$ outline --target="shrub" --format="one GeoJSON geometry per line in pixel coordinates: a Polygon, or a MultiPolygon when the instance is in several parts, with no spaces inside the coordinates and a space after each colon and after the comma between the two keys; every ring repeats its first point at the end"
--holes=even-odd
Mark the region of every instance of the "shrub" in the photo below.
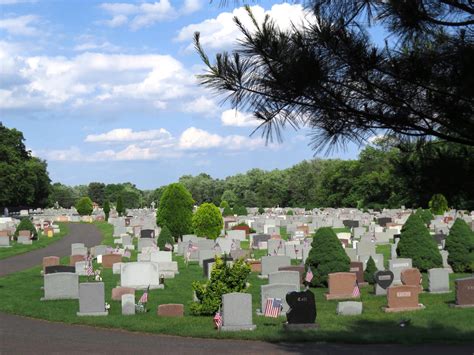
{"type": "Polygon", "coordinates": [[[156,223],[161,227],[166,225],[169,229],[174,239],[177,240],[184,234],[191,233],[192,229],[193,207],[194,201],[191,195],[184,185],[179,183],[175,183],[167,186],[161,195],[160,204],[156,218],[156,223]]]}
{"type": "Polygon", "coordinates": [[[263,207],[259,207],[258,209],[258,213],[260,214],[264,214],[265,212],[264,208],[263,207]]]}
{"type": "Polygon", "coordinates": [[[286,215],[291,216],[295,215],[294,214],[293,210],[288,210],[286,213],[286,215]]]}
{"type": "Polygon", "coordinates": [[[417,268],[421,271],[425,273],[428,269],[442,267],[442,258],[436,243],[430,235],[428,230],[421,219],[415,214],[411,214],[402,229],[399,242],[397,248],[397,253],[400,257],[407,258],[411,258],[413,267],[417,268]]]}
{"type": "Polygon", "coordinates": [[[446,240],[445,248],[449,252],[448,259],[449,264],[455,273],[474,271],[472,263],[474,262],[474,234],[464,220],[457,218],[450,230],[449,234],[446,240]]]}
{"type": "Polygon", "coordinates": [[[371,256],[370,256],[367,262],[366,269],[364,272],[364,277],[365,281],[372,285],[373,284],[375,283],[374,275],[377,270],[377,268],[375,262],[371,256]]]}
{"type": "Polygon", "coordinates": [[[123,198],[121,194],[120,194],[117,199],[116,210],[120,217],[121,216],[125,214],[125,209],[123,201],[123,198]]]}
{"type": "Polygon", "coordinates": [[[448,210],[448,204],[447,200],[444,195],[440,194],[434,194],[429,202],[429,207],[432,213],[436,215],[440,215],[444,214],[444,212],[448,210]]]}
{"type": "Polygon", "coordinates": [[[105,216],[105,221],[107,221],[109,217],[110,209],[110,205],[108,200],[105,200],[104,204],[103,209],[105,216]]]}
{"type": "Polygon", "coordinates": [[[221,231],[223,227],[223,221],[222,216],[219,209],[215,205],[211,203],[203,203],[197,210],[192,219],[192,226],[196,235],[200,237],[207,237],[211,239],[215,239],[219,236],[221,231]]]}
{"type": "Polygon", "coordinates": [[[82,216],[91,214],[93,210],[93,205],[92,200],[88,197],[83,197],[77,201],[76,206],[75,206],[78,213],[82,216]]]}
{"type": "Polygon", "coordinates": [[[174,239],[170,231],[166,225],[162,227],[161,230],[160,234],[159,234],[157,243],[160,250],[165,250],[165,247],[167,243],[171,244],[172,246],[174,243],[174,239]]]}
{"type": "Polygon", "coordinates": [[[14,232],[14,237],[18,237],[19,233],[19,231],[24,230],[29,230],[31,233],[33,239],[36,239],[38,235],[37,231],[33,224],[29,218],[22,218],[19,224],[16,229],[15,234],[14,232]]]}
{"type": "Polygon", "coordinates": [[[248,211],[247,210],[244,206],[239,205],[235,205],[233,209],[233,213],[239,216],[246,216],[248,215],[248,211]]]}
{"type": "Polygon", "coordinates": [[[434,218],[433,215],[429,209],[423,209],[419,208],[415,213],[423,222],[424,224],[428,226],[433,218],[434,218]]]}
{"type": "Polygon", "coordinates": [[[336,272],[347,272],[350,268],[350,259],[346,254],[335,232],[329,227],[318,228],[312,242],[312,247],[305,264],[310,267],[313,272],[312,286],[327,286],[328,274],[336,272]]]}
{"type": "Polygon", "coordinates": [[[192,287],[195,292],[198,302],[193,302],[190,307],[191,313],[195,315],[212,315],[219,310],[221,303],[221,299],[223,294],[234,292],[243,292],[246,288],[247,279],[250,273],[250,267],[241,259],[234,261],[233,266],[226,265],[221,257],[216,257],[215,263],[211,272],[211,276],[210,280],[203,284],[197,281],[192,282],[192,287]]]}
{"type": "Polygon", "coordinates": [[[224,209],[222,213],[222,216],[226,217],[227,216],[233,216],[234,214],[233,210],[228,206],[227,206],[225,207],[224,208],[224,209]]]}

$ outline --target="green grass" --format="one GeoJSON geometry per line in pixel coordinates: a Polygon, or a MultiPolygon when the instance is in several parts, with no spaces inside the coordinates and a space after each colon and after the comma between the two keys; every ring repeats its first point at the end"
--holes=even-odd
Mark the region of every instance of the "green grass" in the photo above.
{"type": "MultiPolygon", "coordinates": [[[[380,308],[386,304],[386,297],[369,294],[373,290],[371,286],[362,288],[362,299],[364,303],[364,312],[361,316],[345,317],[336,315],[337,301],[326,301],[324,297],[325,289],[312,289],[316,296],[318,330],[301,331],[292,333],[284,331],[282,325],[284,318],[274,319],[253,315],[253,320],[257,327],[256,331],[228,332],[219,332],[214,329],[211,316],[198,317],[189,315],[189,305],[192,300],[192,281],[205,281],[201,268],[195,262],[185,266],[183,258],[174,256],[174,260],[178,261],[180,273],[175,279],[166,279],[164,290],[152,290],[149,296],[148,313],[122,317],[120,301],[110,301],[111,290],[119,280],[119,275],[113,275],[110,268],[102,272],[106,288],[106,300],[112,305],[107,317],[77,317],[78,300],[50,301],[41,302],[43,280],[38,267],[5,277],[0,278],[0,311],[73,324],[85,324],[102,327],[115,328],[144,332],[186,336],[213,338],[236,338],[262,340],[275,342],[284,341],[306,341],[360,343],[470,343],[474,337],[474,309],[457,309],[448,307],[454,300],[454,292],[438,295],[424,293],[420,295],[420,302],[426,306],[425,310],[415,312],[395,314],[386,314],[380,308]],[[185,318],[161,318],[156,315],[157,305],[165,303],[181,303],[185,305],[185,318]],[[411,318],[411,325],[406,328],[400,328],[397,323],[403,318],[411,318]]],[[[254,312],[260,306],[260,286],[268,281],[257,278],[257,274],[252,273],[249,279],[250,286],[248,291],[252,296],[254,312]]],[[[113,241],[111,229],[104,223],[95,224],[103,231],[107,242],[113,241]]],[[[461,274],[451,274],[451,289],[454,289],[454,279],[465,276],[461,274]]],[[[137,290],[136,297],[140,297],[142,292],[137,290]]],[[[427,287],[427,277],[422,283],[427,287]]],[[[67,258],[63,258],[62,262],[67,263],[67,258]]]]}
{"type": "Polygon", "coordinates": [[[287,232],[287,227],[280,227],[280,235],[282,239],[287,240],[289,239],[289,234],[287,232]]]}
{"type": "Polygon", "coordinates": [[[336,234],[339,233],[351,233],[351,232],[350,228],[344,227],[342,228],[332,228],[333,230],[336,234]]]}
{"type": "Polygon", "coordinates": [[[57,222],[56,224],[60,227],[60,232],[49,238],[41,233],[42,232],[38,233],[38,240],[34,240],[32,245],[25,245],[18,243],[15,241],[11,241],[11,248],[0,248],[0,260],[16,255],[22,254],[31,251],[43,248],[57,241],[65,236],[69,233],[69,229],[66,223],[57,222]]]}
{"type": "Polygon", "coordinates": [[[383,244],[379,245],[376,245],[376,253],[379,254],[383,254],[384,258],[384,267],[387,268],[388,268],[389,264],[389,260],[391,259],[391,248],[390,244],[383,244]]]}

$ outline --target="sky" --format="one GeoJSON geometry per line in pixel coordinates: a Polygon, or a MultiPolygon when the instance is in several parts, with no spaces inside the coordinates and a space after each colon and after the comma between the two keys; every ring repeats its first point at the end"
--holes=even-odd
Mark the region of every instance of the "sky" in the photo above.
{"type": "MultiPolygon", "coordinates": [[[[34,155],[46,160],[51,180],[69,185],[87,184],[94,181],[109,183],[131,182],[143,189],[152,189],[178,180],[181,175],[207,173],[218,179],[254,168],[269,170],[286,168],[312,157],[356,159],[360,148],[351,144],[343,150],[315,155],[309,146],[308,129],[284,130],[283,143],[267,142],[258,133],[251,135],[258,124],[250,112],[240,112],[221,102],[222,98],[198,85],[195,75],[204,73],[204,67],[192,44],[193,33],[199,30],[203,47],[210,56],[220,51],[231,51],[240,35],[232,20],[235,15],[248,24],[249,19],[241,5],[231,0],[224,6],[217,0],[210,3],[205,0],[103,2],[90,0],[0,0],[0,121],[9,128],[15,128],[23,132],[26,146],[34,155]]],[[[269,14],[283,29],[308,17],[301,4],[270,1],[252,2],[252,10],[258,20],[269,14]]]]}

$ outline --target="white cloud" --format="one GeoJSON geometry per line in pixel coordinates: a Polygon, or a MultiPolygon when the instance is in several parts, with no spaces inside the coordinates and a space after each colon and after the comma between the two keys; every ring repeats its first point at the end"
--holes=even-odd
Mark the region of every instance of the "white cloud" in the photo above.
{"type": "Polygon", "coordinates": [[[0,5],[11,5],[23,3],[35,3],[38,1],[36,0],[0,0],[0,5]]]}
{"type": "Polygon", "coordinates": [[[262,121],[254,118],[252,114],[248,113],[243,113],[239,111],[234,109],[224,111],[221,115],[221,121],[224,126],[247,127],[256,127],[263,123],[262,121]]]}
{"type": "Polygon", "coordinates": [[[104,21],[103,23],[111,27],[119,27],[128,24],[132,30],[136,30],[154,25],[156,23],[173,18],[178,14],[171,4],[169,0],[161,0],[152,3],[146,2],[137,5],[125,3],[104,3],[99,6],[113,16],[112,19],[104,21]]]}
{"type": "Polygon", "coordinates": [[[197,98],[184,104],[183,109],[184,112],[205,114],[207,116],[214,116],[218,108],[216,104],[213,100],[208,98],[204,96],[201,96],[197,98]]]}
{"type": "Polygon", "coordinates": [[[171,134],[167,130],[163,128],[154,130],[140,131],[134,131],[129,128],[118,128],[102,134],[93,134],[89,135],[85,138],[85,142],[127,142],[149,140],[167,140],[171,139],[171,134]]]}
{"type": "Polygon", "coordinates": [[[113,44],[105,40],[101,40],[97,39],[92,36],[81,36],[78,41],[79,43],[73,47],[74,51],[82,52],[93,51],[116,52],[120,50],[120,47],[113,44]]]}
{"type": "Polygon", "coordinates": [[[203,1],[201,0],[185,0],[183,6],[181,10],[184,14],[190,14],[195,12],[201,9],[203,5],[203,1]]]}
{"type": "MultiPolygon", "coordinates": [[[[186,26],[180,30],[176,39],[178,42],[186,42],[191,41],[196,31],[201,32],[201,43],[205,49],[219,49],[228,48],[235,44],[237,39],[243,38],[241,34],[233,20],[236,15],[247,28],[253,29],[254,27],[244,7],[240,7],[230,12],[224,12],[220,14],[215,18],[206,20],[200,23],[186,26]]],[[[285,3],[273,5],[270,10],[266,11],[262,7],[257,5],[250,8],[258,23],[262,23],[266,15],[269,15],[281,29],[289,29],[292,23],[297,26],[307,19],[312,18],[313,15],[304,10],[302,4],[292,4],[285,3]]],[[[187,47],[188,51],[193,49],[193,43],[187,47]]]]}
{"type": "Polygon", "coordinates": [[[265,144],[264,140],[260,139],[254,139],[243,136],[236,135],[222,136],[217,134],[213,134],[201,129],[193,127],[190,127],[182,133],[179,139],[179,148],[183,150],[194,150],[216,148],[221,148],[230,150],[253,149],[264,146],[265,144]]]}
{"type": "Polygon", "coordinates": [[[0,29],[7,31],[10,35],[32,36],[36,36],[42,33],[33,25],[38,23],[39,17],[35,15],[23,15],[23,16],[7,18],[0,20],[0,29]]]}

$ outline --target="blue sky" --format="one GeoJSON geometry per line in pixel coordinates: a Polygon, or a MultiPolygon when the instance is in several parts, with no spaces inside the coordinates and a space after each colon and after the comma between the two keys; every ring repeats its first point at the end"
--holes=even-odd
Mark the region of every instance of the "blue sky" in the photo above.
{"type": "MultiPolygon", "coordinates": [[[[285,168],[313,156],[305,130],[285,131],[283,144],[265,144],[258,134],[250,136],[256,124],[250,113],[233,111],[227,106],[219,106],[219,99],[196,84],[195,75],[203,72],[202,63],[192,47],[192,36],[195,31],[201,31],[203,45],[209,54],[224,50],[230,50],[239,34],[231,20],[234,14],[246,20],[245,11],[231,0],[223,8],[218,0],[210,4],[204,0],[115,2],[84,0],[0,0],[0,119],[7,127],[21,129],[26,139],[26,145],[35,155],[47,160],[51,179],[71,185],[100,181],[109,183],[129,181],[144,189],[150,189],[175,181],[182,175],[204,172],[220,178],[257,167],[264,169],[285,168]]],[[[302,20],[304,13],[301,4],[261,1],[252,6],[258,19],[268,13],[283,27],[302,20]]],[[[358,148],[350,144],[346,150],[332,153],[330,157],[352,159],[357,157],[358,148]]]]}

